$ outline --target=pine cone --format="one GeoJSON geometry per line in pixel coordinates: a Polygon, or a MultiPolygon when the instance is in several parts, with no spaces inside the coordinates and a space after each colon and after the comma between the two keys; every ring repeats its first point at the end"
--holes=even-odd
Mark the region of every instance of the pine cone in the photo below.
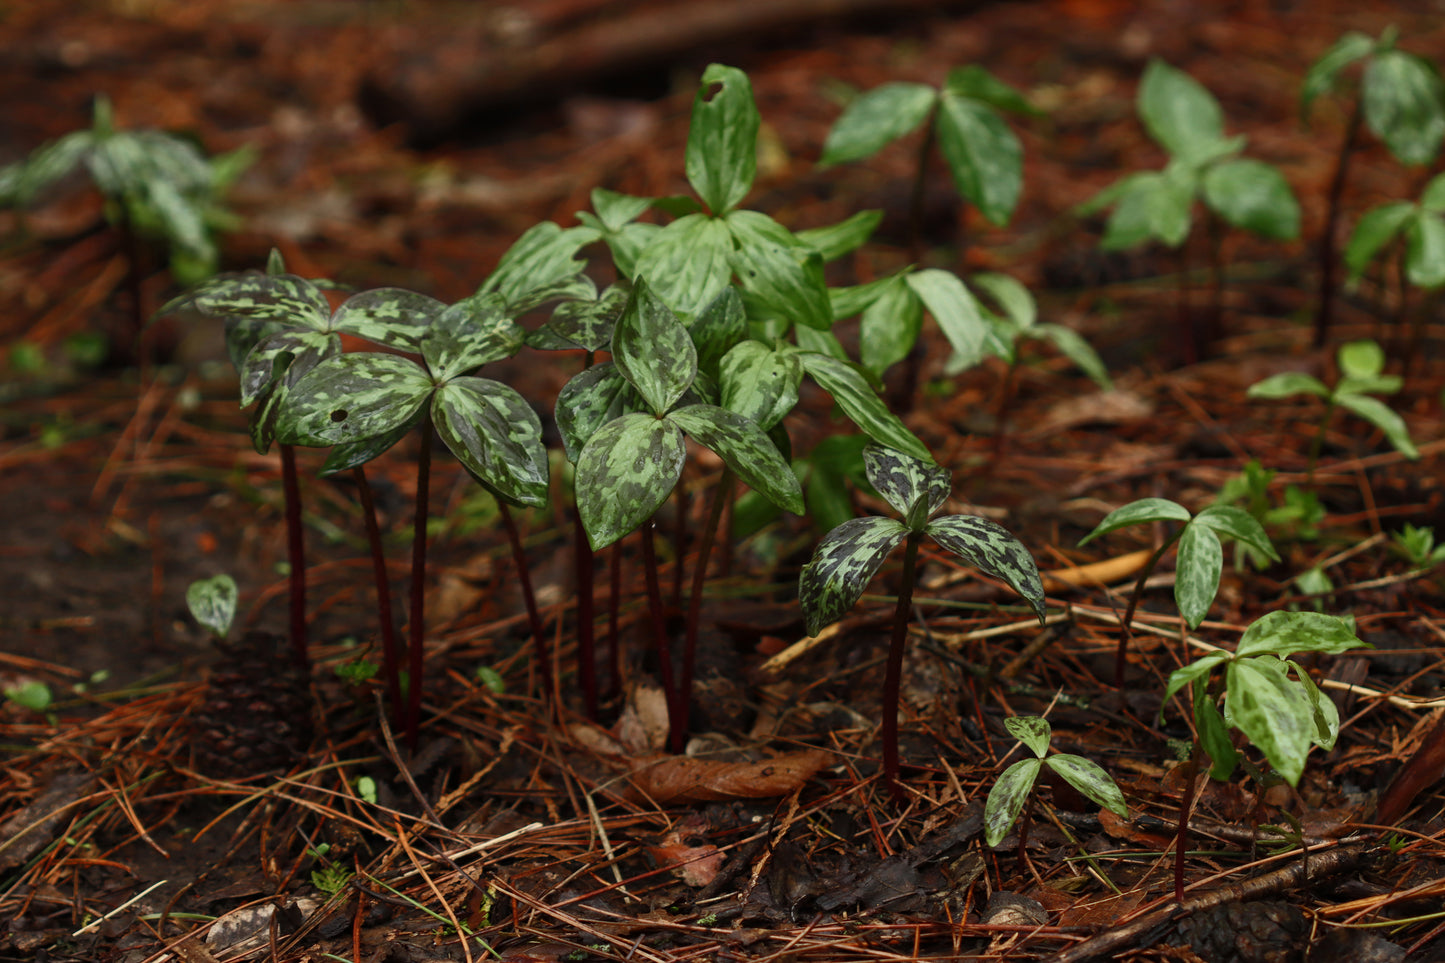
{"type": "Polygon", "coordinates": [[[1180,921],[1178,926],[1180,935],[1197,955],[1208,963],[1298,963],[1304,959],[1303,952],[1309,926],[1302,912],[1288,902],[1258,901],[1222,905],[1200,911],[1180,921]]]}
{"type": "Polygon", "coordinates": [[[193,748],[197,770],[214,778],[233,779],[290,768],[307,753],[313,732],[308,674],[294,666],[289,648],[280,637],[265,632],[250,632],[238,643],[217,643],[223,657],[208,681],[206,697],[194,720],[193,748]]]}

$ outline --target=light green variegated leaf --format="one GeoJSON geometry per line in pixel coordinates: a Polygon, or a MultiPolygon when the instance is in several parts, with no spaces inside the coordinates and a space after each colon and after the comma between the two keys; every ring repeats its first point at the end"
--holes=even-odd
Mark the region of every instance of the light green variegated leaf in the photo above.
{"type": "Polygon", "coordinates": [[[996,272],[985,272],[971,276],[970,283],[988,295],[1014,327],[1025,330],[1033,327],[1037,320],[1037,307],[1034,297],[1024,285],[1011,276],[996,272]]]}
{"type": "Polygon", "coordinates": [[[217,639],[224,639],[234,619],[238,602],[238,586],[230,574],[220,574],[211,578],[193,581],[187,588],[186,597],[187,606],[197,622],[217,639]]]}
{"type": "Polygon", "coordinates": [[[240,369],[240,405],[246,408],[274,387],[283,373],[300,358],[303,365],[296,374],[304,373],[323,359],[340,353],[340,341],[336,335],[309,330],[284,329],[258,342],[248,353],[240,369]]]}
{"type": "Polygon", "coordinates": [[[399,288],[380,288],[362,292],[352,296],[340,305],[331,320],[333,330],[354,335],[378,344],[415,351],[426,329],[447,307],[442,301],[414,292],[399,288]]]}
{"type": "Polygon", "coordinates": [[[493,493],[514,504],[540,508],[547,504],[548,469],[540,419],[527,402],[513,389],[497,381],[474,377],[458,377],[437,388],[432,401],[432,419],[439,436],[466,469],[493,493]]]}
{"type": "Polygon", "coordinates": [[[719,379],[721,358],[747,337],[747,319],[742,297],[736,288],[728,286],[688,324],[688,330],[697,350],[699,372],[715,379],[719,379]]]}
{"type": "Polygon", "coordinates": [[[418,425],[426,414],[426,406],[418,407],[412,418],[399,424],[389,431],[373,436],[333,446],[318,473],[322,478],[351,470],[368,463],[388,450],[418,425]]]}
{"type": "Polygon", "coordinates": [[[493,361],[512,356],[521,348],[525,339],[525,331],[508,317],[506,306],[499,295],[491,293],[470,296],[446,308],[422,337],[420,345],[422,356],[436,381],[444,381],[493,361]]]}
{"type": "Polygon", "coordinates": [[[637,258],[636,275],[647,278],[658,296],[679,312],[691,315],[699,314],[723,292],[732,274],[731,256],[734,242],[726,224],[721,220],[700,213],[680,218],[658,231],[637,258]]]}
{"type": "Polygon", "coordinates": [[[39,148],[18,166],[13,196],[17,205],[25,206],[31,203],[39,193],[72,171],[95,145],[95,135],[90,131],[83,130],[69,133],[39,148]]]}
{"type": "Polygon", "coordinates": [[[1229,779],[1238,763],[1238,752],[1235,748],[1228,728],[1214,700],[1210,695],[1208,686],[1200,682],[1193,687],[1193,713],[1200,744],[1211,760],[1210,778],[1221,781],[1229,779]]]}
{"type": "Polygon", "coordinates": [[[1172,672],[1167,680],[1165,692],[1157,718],[1162,722],[1164,708],[1175,693],[1190,683],[1196,683],[1196,689],[1205,687],[1209,674],[1216,667],[1228,661],[1230,657],[1227,653],[1215,653],[1200,658],[1172,672]]]}
{"type": "Polygon", "coordinates": [[[600,232],[586,226],[563,229],[550,221],[537,224],[524,233],[500,259],[496,269],[484,283],[478,293],[496,292],[502,296],[511,313],[518,313],[538,303],[533,295],[550,290],[560,282],[568,282],[585,269],[585,261],[575,256],[581,248],[599,238],[600,232]]]}
{"type": "Polygon", "coordinates": [[[513,317],[523,315],[549,302],[558,301],[565,302],[574,300],[589,301],[596,298],[596,284],[586,274],[577,274],[540,286],[525,290],[513,299],[506,302],[506,313],[513,317]]]}
{"type": "Polygon", "coordinates": [[[704,403],[676,409],[667,417],[695,440],[715,452],[741,480],[754,490],[761,493],[777,506],[799,515],[806,511],[800,484],[774,444],[756,423],[723,408],[704,403]]]}
{"type": "Polygon", "coordinates": [[[1127,188],[1118,197],[1099,245],[1106,250],[1120,250],[1134,247],[1149,240],[1157,240],[1171,248],[1178,247],[1188,235],[1192,222],[1193,186],[1181,177],[1153,172],[1144,172],[1127,177],[1127,188]]]}
{"type": "Polygon", "coordinates": [[[977,364],[983,359],[987,328],[976,300],[959,278],[950,272],[937,269],[927,269],[907,274],[906,281],[932,315],[955,351],[946,369],[953,374],[977,364]]]}
{"type": "Polygon", "coordinates": [[[973,516],[953,515],[936,518],[928,524],[926,531],[940,545],[982,572],[1005,582],[1026,600],[1041,621],[1045,618],[1045,597],[1036,562],[1027,549],[1003,527],[989,520],[973,516]]]}
{"type": "Polygon", "coordinates": [[[1176,604],[1190,629],[1194,629],[1203,621],[1216,595],[1223,565],[1223,549],[1218,536],[1212,528],[1194,521],[1186,525],[1179,540],[1174,593],[1176,604]]]}
{"type": "Polygon", "coordinates": [[[713,214],[721,216],[740,203],[750,190],[756,171],[756,144],[760,121],[747,74],[738,69],[715,63],[706,68],[694,100],[685,158],[685,170],[688,181],[713,214]]]}
{"type": "Polygon", "coordinates": [[[879,516],[849,519],[825,535],[816,548],[810,562],[800,571],[799,596],[809,636],[815,636],[825,627],[841,618],[853,607],[885,559],[906,538],[907,530],[898,520],[879,516]]]}
{"type": "Polygon", "coordinates": [[[1366,644],[1356,637],[1349,623],[1341,618],[1314,612],[1274,611],[1253,622],[1243,634],[1236,648],[1236,655],[1241,657],[1268,654],[1282,657],[1301,652],[1320,652],[1328,654],[1337,654],[1366,644]]]}
{"type": "Polygon", "coordinates": [[[572,346],[589,351],[599,351],[609,346],[614,325],[624,309],[631,294],[631,285],[624,280],[610,286],[594,300],[566,301],[555,308],[545,328],[572,346]]]}
{"type": "Polygon", "coordinates": [[[859,212],[836,224],[795,232],[795,237],[799,243],[818,252],[824,262],[831,262],[862,246],[876,229],[883,219],[883,210],[867,210],[859,212]]]}
{"type": "Polygon", "coordinates": [[[293,327],[324,331],[330,327],[330,306],[323,293],[312,283],[294,275],[269,275],[248,273],[230,276],[223,284],[207,285],[194,299],[195,310],[203,314],[228,320],[251,322],[277,321],[293,327]]]}
{"type": "Polygon", "coordinates": [[[1192,517],[1187,509],[1175,502],[1160,498],[1145,498],[1134,501],[1111,512],[1102,520],[1097,527],[1079,542],[1080,546],[1099,536],[1130,525],[1159,521],[1175,521],[1188,522],[1192,517]]]}
{"type": "Polygon", "coordinates": [[[946,86],[940,97],[936,124],[938,145],[947,162],[957,190],[978,208],[987,220],[998,226],[1008,224],[1022,190],[1023,157],[1021,144],[1001,116],[990,105],[963,95],[951,86],[946,86]]]}
{"type": "Polygon", "coordinates": [[[720,365],[721,403],[722,407],[754,422],[764,430],[771,428],[796,406],[803,370],[795,352],[771,348],[757,341],[747,340],[737,345],[723,357],[720,365]]]}
{"type": "Polygon", "coordinates": [[[1279,561],[1279,557],[1264,529],[1254,517],[1242,509],[1228,505],[1213,505],[1202,510],[1195,516],[1192,523],[1205,525],[1222,535],[1229,536],[1249,546],[1270,560],[1279,561]]]}
{"type": "Polygon", "coordinates": [[[890,412],[860,371],[849,363],[815,351],[805,351],[798,355],[807,374],[828,393],[851,420],[875,441],[930,463],[934,460],[926,446],[912,434],[898,417],[890,412]]]}
{"type": "Polygon", "coordinates": [[[793,331],[797,346],[801,351],[820,354],[840,362],[851,363],[846,351],[835,335],[830,331],[824,331],[806,327],[796,327],[793,331]]]}
{"type": "Polygon", "coordinates": [[[1298,237],[1300,228],[1300,210],[1298,202],[1283,175],[1276,167],[1254,159],[1240,158],[1213,165],[1205,173],[1202,180],[1203,197],[1208,206],[1230,224],[1269,239],[1290,240],[1298,237]]]}
{"type": "Polygon", "coordinates": [[[1305,669],[1297,663],[1291,661],[1288,664],[1302,688],[1313,710],[1313,720],[1316,728],[1311,741],[1328,751],[1334,748],[1339,733],[1340,725],[1338,711],[1332,700],[1321,692],[1305,669]]]}
{"type": "MultiPolygon", "coordinates": [[[[223,324],[226,349],[229,358],[238,375],[242,372],[246,359],[254,348],[264,340],[290,328],[279,322],[248,323],[244,322],[228,321],[223,324]]],[[[158,313],[158,317],[170,313],[169,306],[158,313]]],[[[243,396],[246,389],[243,384],[243,396]]]]}
{"type": "Polygon", "coordinates": [[[1413,165],[1431,163],[1436,156],[1445,133],[1445,87],[1435,67],[1418,56],[1396,49],[1377,51],[1366,66],[1362,80],[1362,107],[1366,125],[1383,141],[1394,156],[1403,163],[1413,165]]]}
{"type": "Polygon", "coordinates": [[[885,288],[899,279],[904,271],[860,285],[829,288],[830,304],[834,321],[840,320],[860,313],[880,297],[885,288]]]}
{"type": "Polygon", "coordinates": [[[390,431],[411,419],[432,394],[434,382],[418,364],[400,356],[376,353],[358,353],[331,358],[312,369],[291,388],[277,424],[277,437],[284,443],[320,447],[353,442],[390,431]]]}
{"type": "Polygon", "coordinates": [[[1015,88],[999,79],[983,67],[976,64],[950,70],[944,88],[956,96],[976,101],[998,109],[1031,116],[1043,116],[1043,112],[1036,108],[1015,88]]]}
{"type": "Polygon", "coordinates": [[[278,420],[289,403],[291,389],[317,365],[340,354],[340,338],[335,335],[316,336],[314,332],[292,332],[304,336],[298,349],[278,360],[277,376],[261,394],[249,420],[249,429],[254,449],[264,455],[275,440],[278,420]]]}
{"type": "Polygon", "coordinates": [[[685,327],[669,307],[654,293],[646,280],[639,279],[612,333],[612,356],[617,368],[659,417],[680,400],[698,374],[697,351],[685,327]]]}
{"type": "Polygon", "coordinates": [[[1247,390],[1247,397],[1254,399],[1280,399],[1302,394],[1308,394],[1323,398],[1329,397],[1330,389],[1317,379],[1301,372],[1284,372],[1266,378],[1250,386],[1247,390]]]}
{"type": "Polygon", "coordinates": [[[649,518],[674,489],[685,459],[686,448],[682,430],[672,422],[643,413],[625,414],[599,429],[588,441],[576,465],[575,494],[578,511],[594,552],[629,534],[649,518]]]}
{"type": "Polygon", "coordinates": [[[906,281],[906,275],[897,275],[883,280],[873,292],[875,296],[863,310],[860,325],[860,355],[863,365],[879,377],[890,367],[907,356],[917,341],[923,322],[923,302],[906,281]]]}
{"type": "Polygon", "coordinates": [[[1291,786],[1297,786],[1305,764],[1314,732],[1314,711],[1302,687],[1287,677],[1286,663],[1271,655],[1252,658],[1236,658],[1227,668],[1225,720],[1241,730],[1291,786]]]}
{"type": "Polygon", "coordinates": [[[1083,757],[1071,754],[1060,754],[1048,758],[1044,764],[1056,772],[1078,791],[1100,806],[1123,818],[1127,818],[1127,807],[1122,793],[1115,782],[1102,767],[1083,757]]]}
{"type": "Polygon", "coordinates": [[[653,198],[638,197],[598,187],[593,189],[590,196],[593,209],[601,224],[610,232],[618,232],[646,212],[652,204],[653,198]]]}
{"type": "Polygon", "coordinates": [[[792,233],[768,216],[755,211],[739,210],[729,213],[724,220],[736,246],[729,260],[743,287],[781,315],[797,323],[821,330],[827,330],[832,324],[832,310],[823,274],[821,256],[812,248],[802,245],[792,233]]]}
{"type": "Polygon", "coordinates": [[[1003,841],[1023,810],[1042,764],[1040,758],[1022,760],[1010,766],[997,780],[989,793],[984,810],[985,841],[989,847],[996,847],[1003,841]]]}
{"type": "Polygon", "coordinates": [[[951,474],[948,469],[884,446],[870,444],[863,451],[866,476],[870,484],[901,516],[908,517],[916,503],[922,500],[924,521],[938,510],[951,493],[951,474]]]}
{"type": "Polygon", "coordinates": [[[1007,731],[1021,742],[1039,758],[1046,757],[1051,739],[1051,725],[1045,718],[1037,716],[1011,716],[1004,719],[1004,724],[1007,731]]]}
{"type": "Polygon", "coordinates": [[[1420,454],[1409,434],[1407,426],[1399,414],[1377,399],[1359,394],[1339,394],[1335,400],[1339,406],[1348,410],[1379,428],[1398,451],[1410,460],[1419,460],[1420,454]]]}
{"type": "Polygon", "coordinates": [[[595,365],[577,374],[564,385],[558,395],[555,410],[555,418],[568,460],[575,464],[587,442],[597,430],[623,413],[623,400],[629,387],[627,381],[611,361],[595,365]]]}
{"type": "Polygon", "coordinates": [[[870,156],[892,141],[904,136],[919,126],[928,116],[938,98],[938,92],[930,86],[912,83],[895,82],[884,84],[860,95],[848,104],[827,135],[819,165],[825,166],[857,160],[870,156]]]}

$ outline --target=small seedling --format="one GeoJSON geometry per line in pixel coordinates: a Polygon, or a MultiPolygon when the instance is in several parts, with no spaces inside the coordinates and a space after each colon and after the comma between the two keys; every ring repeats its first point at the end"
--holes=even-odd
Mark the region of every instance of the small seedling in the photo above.
{"type": "Polygon", "coordinates": [[[863,451],[867,476],[873,487],[905,520],[876,516],[850,519],[824,536],[800,574],[799,595],[809,635],[815,635],[850,611],[887,557],[902,543],[905,551],[886,672],[881,733],[885,776],[896,793],[899,774],[897,721],[902,663],[914,588],[918,550],[924,534],[983,573],[1005,582],[1025,599],[1042,622],[1044,615],[1044,594],[1036,563],[1026,548],[999,524],[975,516],[953,515],[932,518],[952,492],[948,469],[872,444],[863,451]]]}
{"type": "Polygon", "coordinates": [[[1417,527],[1410,523],[1406,523],[1403,529],[1392,536],[1392,542],[1397,553],[1416,569],[1428,569],[1445,563],[1445,544],[1437,545],[1433,528],[1428,526],[1417,527]]]}
{"type": "Polygon", "coordinates": [[[1251,398],[1279,399],[1303,395],[1312,395],[1325,401],[1325,408],[1309,450],[1307,475],[1312,478],[1330,419],[1336,407],[1352,412],[1381,430],[1400,453],[1413,460],[1420,457],[1402,418],[1372,394],[1394,394],[1401,388],[1402,380],[1399,376],[1382,374],[1385,360],[1383,351],[1374,341],[1364,340],[1342,344],[1338,353],[1339,379],[1332,389],[1312,376],[1299,372],[1287,372],[1272,376],[1251,386],[1246,395],[1251,398]]]}
{"type": "MultiPolygon", "coordinates": [[[[1288,539],[1311,540],[1319,536],[1318,527],[1325,517],[1325,509],[1314,492],[1294,485],[1287,485],[1278,504],[1271,496],[1271,482],[1276,473],[1263,467],[1259,461],[1251,459],[1241,473],[1227,480],[1220,490],[1219,503],[1231,504],[1244,500],[1244,509],[1261,524],[1274,540],[1288,539]]],[[[1272,560],[1243,541],[1235,543],[1236,567],[1242,566],[1245,556],[1257,569],[1262,569],[1272,560]]]]}
{"type": "Polygon", "coordinates": [[[238,587],[231,575],[222,573],[208,579],[196,580],[187,587],[186,599],[189,610],[198,623],[218,641],[224,641],[233,622],[238,604],[238,587]]]}
{"type": "Polygon", "coordinates": [[[16,705],[33,712],[42,713],[46,712],[52,704],[53,698],[50,688],[43,682],[36,680],[30,680],[11,687],[7,687],[4,691],[5,698],[16,705]]]}
{"type": "Polygon", "coordinates": [[[1055,772],[1083,795],[1122,818],[1127,818],[1127,808],[1121,791],[1106,771],[1092,761],[1074,754],[1047,755],[1051,736],[1051,727],[1046,719],[1039,717],[1010,717],[1004,720],[1007,729],[1034,753],[1037,758],[1020,760],[1012,765],[997,779],[987,798],[984,811],[985,841],[990,848],[999,845],[1023,811],[1040,771],[1047,768],[1055,772]]]}

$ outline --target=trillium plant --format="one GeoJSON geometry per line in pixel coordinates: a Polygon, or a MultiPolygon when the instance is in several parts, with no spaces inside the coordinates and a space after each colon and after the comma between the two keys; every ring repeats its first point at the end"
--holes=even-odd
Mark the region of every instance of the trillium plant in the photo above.
{"type": "Polygon", "coordinates": [[[984,812],[985,841],[991,847],[999,845],[1023,811],[1038,777],[1045,768],[1053,771],[1086,797],[1122,818],[1127,818],[1127,807],[1121,791],[1105,770],[1086,758],[1072,754],[1047,755],[1052,733],[1048,720],[1040,717],[1010,717],[1005,720],[1006,729],[1034,753],[1035,757],[1014,763],[998,778],[988,795],[984,812]]]}
{"type": "Polygon", "coordinates": [[[850,519],[824,536],[800,576],[799,594],[808,632],[813,636],[848,613],[894,548],[904,545],[904,556],[885,677],[881,732],[885,778],[897,791],[899,772],[897,717],[902,664],[914,588],[919,547],[925,536],[988,576],[1001,580],[1022,596],[1042,622],[1045,609],[1044,594],[1037,566],[1030,552],[1002,526],[984,518],[961,515],[934,516],[952,492],[948,469],[894,450],[871,444],[864,452],[866,476],[873,487],[903,518],[872,516],[850,519]]]}

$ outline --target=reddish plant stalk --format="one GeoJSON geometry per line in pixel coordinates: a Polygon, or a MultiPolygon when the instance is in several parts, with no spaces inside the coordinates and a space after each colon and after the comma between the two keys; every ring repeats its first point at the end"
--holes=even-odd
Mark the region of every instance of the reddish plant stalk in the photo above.
{"type": "Polygon", "coordinates": [[[620,601],[621,579],[621,554],[618,543],[612,546],[609,553],[609,615],[608,619],[609,665],[609,691],[615,695],[621,692],[620,649],[620,601]]]}
{"type": "Polygon", "coordinates": [[[1188,837],[1189,816],[1192,810],[1202,748],[1197,737],[1186,766],[1185,780],[1175,840],[1175,855],[1174,876],[1176,901],[1182,903],[1184,896],[1185,862],[1188,837]]]}
{"type": "Polygon", "coordinates": [[[882,717],[881,732],[885,780],[895,798],[902,799],[903,793],[899,779],[898,720],[902,668],[915,583],[916,563],[922,533],[910,531],[905,540],[903,566],[888,656],[882,703],[882,717]]]}
{"type": "Polygon", "coordinates": [[[400,680],[400,646],[396,633],[386,561],[372,491],[362,465],[352,469],[362,507],[372,561],[383,647],[383,671],[386,679],[388,700],[395,718],[400,718],[403,708],[400,680]]]}
{"type": "Polygon", "coordinates": [[[731,469],[725,468],[712,496],[708,519],[699,548],[699,554],[693,574],[689,606],[687,612],[681,677],[679,685],[679,714],[670,720],[670,747],[674,753],[682,753],[684,745],[695,663],[696,645],[699,631],[703,589],[710,557],[725,505],[731,500],[734,478],[731,469]]]}
{"type": "Polygon", "coordinates": [[[304,551],[304,542],[298,474],[293,446],[280,444],[284,493],[289,573],[289,630],[294,662],[301,668],[309,668],[306,620],[306,573],[304,551]]]}
{"type": "Polygon", "coordinates": [[[594,593],[594,554],[579,515],[574,513],[574,559],[576,572],[577,596],[578,675],[587,717],[595,721],[598,717],[599,705],[595,658],[594,593]]]}
{"type": "Polygon", "coordinates": [[[416,750],[418,742],[424,654],[423,649],[425,623],[424,616],[424,601],[427,547],[427,532],[432,425],[430,414],[423,416],[421,431],[421,443],[417,463],[416,502],[415,506],[409,614],[409,674],[406,712],[405,716],[408,740],[412,751],[416,750]]]}
{"type": "Polygon", "coordinates": [[[507,503],[499,497],[497,503],[507,534],[535,645],[535,654],[543,691],[550,701],[554,691],[550,657],[544,630],[530,576],[529,568],[519,532],[507,503]]]}
{"type": "Polygon", "coordinates": [[[1323,347],[1332,323],[1336,284],[1336,232],[1347,174],[1362,117],[1362,98],[1357,94],[1336,161],[1336,165],[1329,189],[1326,217],[1322,230],[1319,254],[1319,278],[1318,305],[1314,329],[1314,343],[1316,347],[1323,347]]]}

